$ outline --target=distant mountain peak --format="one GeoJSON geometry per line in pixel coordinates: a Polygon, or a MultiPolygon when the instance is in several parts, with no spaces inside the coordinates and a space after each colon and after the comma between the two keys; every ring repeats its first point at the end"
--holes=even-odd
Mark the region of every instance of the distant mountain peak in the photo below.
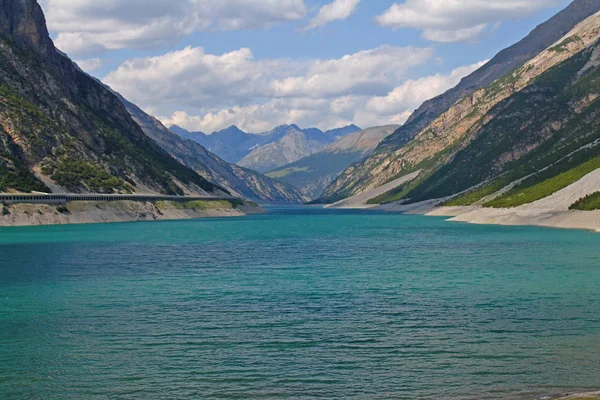
{"type": "Polygon", "coordinates": [[[214,134],[233,133],[239,134],[240,133],[247,135],[248,133],[242,130],[236,125],[232,125],[227,128],[212,133],[214,134]]]}

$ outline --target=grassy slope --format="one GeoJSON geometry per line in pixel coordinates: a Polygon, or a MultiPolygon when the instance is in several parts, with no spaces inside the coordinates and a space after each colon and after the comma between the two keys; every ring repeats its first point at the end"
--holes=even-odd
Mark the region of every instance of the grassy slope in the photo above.
{"type": "MultiPolygon", "coordinates": [[[[93,79],[76,70],[68,60],[59,57],[51,64],[41,61],[5,40],[0,40],[0,102],[0,115],[11,128],[11,135],[18,142],[17,150],[13,156],[29,169],[32,165],[41,165],[45,174],[55,177],[71,191],[89,190],[95,192],[130,192],[134,185],[130,177],[136,176],[146,185],[166,194],[183,194],[182,189],[174,182],[173,176],[186,185],[195,185],[212,192],[216,187],[191,170],[178,163],[146,136],[125,113],[117,99],[93,79]]],[[[10,188],[28,191],[30,187],[22,186],[10,188]]]]}
{"type": "Polygon", "coordinates": [[[486,207],[505,208],[517,207],[526,204],[531,203],[549,196],[569,186],[600,167],[600,157],[596,157],[574,168],[537,183],[534,183],[542,179],[537,175],[532,177],[502,196],[485,204],[486,207]]]}
{"type": "Polygon", "coordinates": [[[162,210],[171,209],[175,209],[198,210],[202,211],[214,209],[233,209],[242,204],[242,202],[237,200],[217,200],[211,201],[204,200],[200,201],[180,202],[164,201],[160,201],[156,203],[156,207],[162,210]]]}

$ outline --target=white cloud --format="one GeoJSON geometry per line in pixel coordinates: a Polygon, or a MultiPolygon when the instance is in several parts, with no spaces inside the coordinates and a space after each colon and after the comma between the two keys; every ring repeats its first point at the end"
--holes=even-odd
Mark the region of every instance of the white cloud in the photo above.
{"type": "Polygon", "coordinates": [[[158,117],[168,126],[175,124],[190,130],[210,133],[234,125],[251,132],[265,132],[277,125],[295,123],[305,127],[316,126],[322,129],[328,129],[353,123],[365,127],[388,124],[402,124],[421,103],[442,93],[454,86],[465,76],[482,66],[485,62],[481,62],[473,65],[457,68],[447,75],[438,74],[415,80],[406,81],[383,96],[354,95],[350,94],[329,99],[295,98],[285,98],[273,99],[264,103],[232,107],[191,115],[184,111],[177,111],[168,116],[158,117]]]}
{"type": "Polygon", "coordinates": [[[333,2],[321,7],[318,13],[305,28],[307,30],[324,26],[333,21],[338,20],[344,20],[351,16],[356,10],[361,0],[334,0],[333,2]]]}
{"type": "Polygon", "coordinates": [[[446,75],[435,75],[415,80],[408,80],[409,74],[416,68],[436,61],[432,48],[382,46],[377,48],[361,51],[335,59],[270,59],[256,60],[251,49],[245,48],[222,54],[211,54],[199,47],[189,47],[154,57],[138,58],[127,61],[104,78],[104,82],[144,109],[151,110],[167,125],[175,124],[191,130],[209,133],[234,125],[251,132],[265,132],[277,125],[295,123],[305,127],[312,126],[327,129],[353,123],[364,127],[404,122],[412,111],[424,101],[441,93],[458,83],[461,78],[482,64],[459,68],[446,75]]]}
{"type": "Polygon", "coordinates": [[[292,76],[273,81],[270,85],[273,89],[273,95],[277,97],[303,96],[316,98],[335,97],[348,94],[375,95],[390,89],[393,83],[403,79],[408,68],[420,65],[430,60],[433,51],[427,48],[382,46],[374,49],[362,51],[333,60],[316,60],[307,72],[301,76],[292,76]]]}
{"type": "Polygon", "coordinates": [[[428,40],[442,43],[465,42],[472,41],[482,36],[482,34],[488,30],[488,24],[481,24],[473,27],[452,30],[430,29],[425,29],[423,32],[422,37],[428,40]]]}
{"type": "Polygon", "coordinates": [[[104,62],[99,58],[90,58],[92,59],[79,60],[75,61],[78,66],[83,70],[88,73],[90,73],[97,70],[103,66],[104,62]]]}
{"type": "Polygon", "coordinates": [[[167,53],[161,56],[129,60],[104,78],[105,82],[134,102],[149,107],[163,109],[180,105],[197,108],[216,107],[227,108],[239,105],[254,104],[272,98],[299,98],[326,99],[349,95],[362,95],[375,96],[387,93],[403,80],[408,69],[429,61],[432,56],[432,50],[428,48],[382,46],[375,49],[362,51],[333,60],[293,60],[289,59],[255,60],[251,49],[244,48],[220,55],[207,54],[202,48],[188,47],[182,50],[167,53]]]}
{"type": "Polygon", "coordinates": [[[45,10],[50,30],[56,34],[56,44],[61,50],[73,55],[84,55],[97,54],[105,50],[112,50],[128,48],[143,49],[152,49],[171,44],[195,31],[221,30],[258,29],[267,28],[279,23],[301,19],[306,15],[306,7],[303,0],[126,0],[45,0],[42,4],[45,10]]]}
{"type": "Polygon", "coordinates": [[[438,74],[425,77],[415,80],[408,80],[402,85],[396,88],[385,96],[371,98],[366,109],[377,113],[383,115],[402,109],[416,109],[424,102],[440,94],[457,85],[462,78],[470,74],[484,65],[488,61],[484,61],[472,65],[457,68],[447,75],[438,74]]]}
{"type": "Polygon", "coordinates": [[[209,133],[235,125],[248,132],[266,132],[279,125],[297,123],[303,126],[337,127],[347,125],[352,122],[340,118],[336,115],[327,112],[328,102],[324,100],[316,101],[305,101],[301,99],[273,99],[264,104],[257,104],[245,106],[238,106],[207,113],[203,115],[190,115],[184,111],[177,111],[169,117],[158,117],[164,124],[169,126],[174,124],[193,131],[200,131],[209,133]]]}
{"type": "Polygon", "coordinates": [[[390,27],[394,29],[407,28],[414,28],[422,30],[424,38],[432,41],[443,42],[469,41],[475,39],[495,24],[507,20],[523,18],[541,10],[556,5],[559,0],[407,0],[402,4],[396,3],[377,18],[377,22],[382,26],[390,27]]]}

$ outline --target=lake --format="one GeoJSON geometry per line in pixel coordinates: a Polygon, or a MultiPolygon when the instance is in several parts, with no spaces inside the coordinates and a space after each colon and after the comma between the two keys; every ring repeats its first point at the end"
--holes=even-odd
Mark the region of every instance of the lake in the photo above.
{"type": "Polygon", "coordinates": [[[447,222],[439,218],[361,211],[279,208],[266,215],[231,219],[0,229],[0,399],[314,399],[534,399],[546,394],[600,389],[600,235],[591,232],[522,227],[479,226],[447,222]]]}

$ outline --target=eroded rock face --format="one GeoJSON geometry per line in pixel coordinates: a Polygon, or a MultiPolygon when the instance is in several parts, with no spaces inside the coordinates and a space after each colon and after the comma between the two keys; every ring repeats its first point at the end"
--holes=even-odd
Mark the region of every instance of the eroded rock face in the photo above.
{"type": "Polygon", "coordinates": [[[25,49],[30,49],[36,52],[40,56],[44,58],[53,57],[55,52],[54,46],[48,35],[45,18],[42,10],[36,0],[0,0],[0,35],[11,38],[17,45],[25,49]]]}
{"type": "MultiPolygon", "coordinates": [[[[600,11],[600,2],[596,0],[575,0],[564,10],[545,23],[539,26],[520,42],[501,52],[487,64],[464,79],[455,87],[442,95],[424,103],[409,119],[406,124],[389,137],[374,151],[373,155],[359,165],[355,165],[346,171],[325,190],[325,200],[329,199],[334,200],[360,193],[380,184],[378,177],[397,156],[397,152],[409,143],[439,117],[458,101],[489,85],[496,80],[507,74],[520,68],[573,29],[577,24],[600,11]]],[[[396,164],[388,170],[392,173],[398,169],[396,164]]],[[[387,181],[391,176],[382,176],[382,181],[387,181]]]]}

